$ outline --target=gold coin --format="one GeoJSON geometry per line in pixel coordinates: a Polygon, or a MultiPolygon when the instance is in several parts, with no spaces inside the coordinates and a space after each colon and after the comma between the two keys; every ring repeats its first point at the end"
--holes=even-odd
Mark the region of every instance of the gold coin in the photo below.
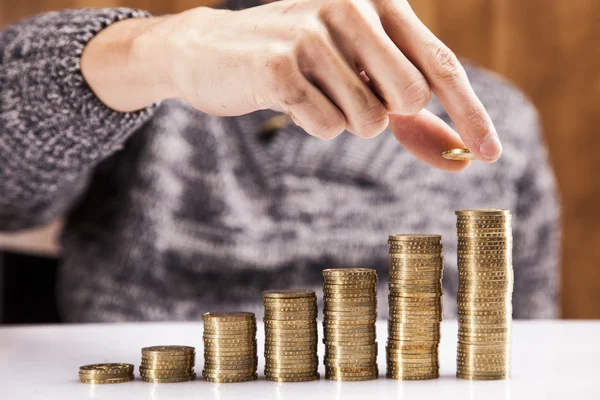
{"type": "Polygon", "coordinates": [[[250,357],[250,358],[255,357],[257,353],[256,349],[249,349],[251,350],[235,351],[219,351],[205,350],[204,355],[205,359],[208,358],[214,359],[221,358],[227,358],[240,359],[250,357]]]}
{"type": "Polygon", "coordinates": [[[271,342],[265,343],[265,354],[267,353],[274,356],[278,353],[286,353],[309,354],[314,353],[314,349],[317,343],[315,341],[309,345],[301,344],[295,344],[291,343],[285,346],[276,345],[271,342]]]}
{"type": "Polygon", "coordinates": [[[440,377],[439,372],[437,372],[427,375],[426,374],[422,375],[417,375],[413,376],[411,375],[405,375],[399,374],[389,373],[385,376],[389,379],[402,380],[426,380],[437,379],[440,377]]]}
{"type": "Polygon", "coordinates": [[[251,372],[242,372],[238,373],[234,372],[222,372],[214,373],[209,371],[203,370],[202,373],[203,377],[216,378],[228,378],[232,379],[236,378],[249,377],[255,375],[255,373],[251,372]]]}
{"type": "Polygon", "coordinates": [[[129,382],[134,380],[134,376],[128,376],[126,377],[118,378],[100,379],[96,378],[94,379],[84,378],[80,378],[80,382],[82,383],[93,384],[112,384],[129,382]]]}
{"type": "Polygon", "coordinates": [[[276,305],[271,304],[273,303],[265,304],[264,307],[265,311],[276,312],[302,313],[311,312],[317,313],[318,309],[317,307],[316,303],[302,305],[298,306],[276,305]]]}
{"type": "Polygon", "coordinates": [[[175,356],[191,356],[195,354],[195,348],[189,346],[170,345],[166,346],[155,346],[142,348],[142,357],[152,357],[175,356]]]}
{"type": "Polygon", "coordinates": [[[129,373],[124,373],[104,374],[100,375],[96,374],[91,374],[79,373],[79,378],[81,379],[92,380],[100,380],[113,379],[128,378],[133,376],[133,372],[127,372],[129,373]]]}
{"type": "Polygon", "coordinates": [[[317,356],[305,359],[295,359],[273,358],[265,357],[266,362],[265,365],[270,368],[293,368],[312,367],[316,368],[319,364],[319,360],[317,356]]]}
{"type": "Polygon", "coordinates": [[[267,297],[262,299],[265,306],[276,307],[304,307],[315,304],[316,298],[312,297],[302,298],[271,298],[267,297]]]}
{"type": "Polygon", "coordinates": [[[266,380],[277,382],[305,382],[315,380],[319,380],[321,375],[317,374],[310,376],[305,376],[301,377],[297,376],[287,377],[272,376],[265,374],[266,380]]]}
{"type": "Polygon", "coordinates": [[[244,321],[249,322],[255,321],[255,314],[250,312],[207,312],[202,315],[203,321],[208,322],[212,322],[219,323],[244,321]]]}
{"type": "Polygon", "coordinates": [[[204,369],[211,370],[219,369],[228,370],[236,370],[240,369],[244,370],[249,369],[257,369],[257,362],[246,362],[234,364],[228,363],[225,364],[220,362],[211,362],[207,360],[204,364],[204,369]]]}
{"type": "Polygon", "coordinates": [[[142,381],[150,383],[176,383],[183,382],[192,381],[196,379],[196,375],[195,373],[186,377],[166,378],[141,377],[142,381]]]}
{"type": "Polygon", "coordinates": [[[161,379],[182,378],[186,378],[195,373],[193,370],[185,371],[169,371],[169,372],[162,370],[159,372],[152,370],[145,370],[140,368],[140,376],[150,378],[161,379]]]}
{"type": "Polygon", "coordinates": [[[312,324],[305,328],[291,329],[278,329],[271,326],[265,328],[265,334],[270,336],[285,337],[302,337],[306,336],[317,335],[317,328],[316,323],[313,326],[312,324]]]}
{"type": "Polygon", "coordinates": [[[406,242],[404,241],[413,242],[421,242],[425,243],[434,242],[440,242],[442,238],[442,235],[430,234],[421,234],[415,233],[417,234],[389,234],[389,241],[393,241],[406,242]]]}
{"type": "MultiPolygon", "coordinates": [[[[298,373],[279,373],[275,372],[265,371],[265,376],[268,376],[281,378],[285,379],[302,378],[308,378],[315,377],[317,373],[316,370],[314,371],[298,373]]],[[[315,380],[313,379],[308,379],[311,380],[315,380]]]]}
{"type": "Polygon", "coordinates": [[[133,372],[134,368],[133,364],[115,363],[103,363],[101,364],[93,364],[81,366],[79,369],[80,374],[92,375],[96,375],[100,377],[105,375],[120,374],[129,374],[133,372]]]}
{"type": "Polygon", "coordinates": [[[377,275],[375,269],[363,268],[338,268],[336,269],[326,269],[322,271],[324,277],[329,277],[333,278],[344,277],[342,278],[351,277],[366,277],[364,276],[371,277],[377,275]]]}
{"type": "Polygon", "coordinates": [[[318,364],[313,364],[315,365],[299,366],[295,365],[283,368],[269,365],[266,365],[264,369],[264,374],[277,375],[313,375],[317,372],[318,364]]]}
{"type": "Polygon", "coordinates": [[[263,321],[267,320],[275,322],[278,321],[287,321],[291,320],[298,321],[303,321],[308,324],[312,323],[316,323],[316,319],[317,317],[316,312],[306,313],[271,312],[265,311],[263,321]]]}
{"type": "Polygon", "coordinates": [[[350,376],[342,376],[330,375],[326,375],[326,379],[330,380],[343,381],[360,381],[373,380],[378,378],[378,374],[372,374],[374,375],[356,377],[350,376]]]}
{"type": "Polygon", "coordinates": [[[139,366],[146,369],[157,370],[176,370],[193,368],[195,365],[195,363],[177,364],[155,364],[142,362],[139,366]]]}
{"type": "Polygon", "coordinates": [[[283,289],[279,290],[267,290],[262,292],[264,298],[283,298],[287,299],[292,298],[299,298],[316,297],[316,294],[314,290],[294,289],[283,289]]]}
{"type": "Polygon", "coordinates": [[[236,378],[228,377],[209,377],[205,376],[203,380],[214,383],[235,383],[253,381],[257,380],[257,374],[255,374],[251,376],[241,377],[234,377],[236,378]]]}

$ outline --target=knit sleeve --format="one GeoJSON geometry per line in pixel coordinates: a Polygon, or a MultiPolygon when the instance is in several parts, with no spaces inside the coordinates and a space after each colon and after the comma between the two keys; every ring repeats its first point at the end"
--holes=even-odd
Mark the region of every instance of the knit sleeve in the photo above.
{"type": "Polygon", "coordinates": [[[106,107],[95,95],[86,83],[80,71],[80,57],[87,42],[111,23],[128,18],[148,16],[145,12],[119,8],[115,9],[82,9],[46,13],[11,25],[0,32],[0,231],[13,231],[43,224],[64,213],[83,190],[94,167],[101,161],[120,149],[127,137],[151,116],[153,107],[130,113],[117,112],[106,107]]]}

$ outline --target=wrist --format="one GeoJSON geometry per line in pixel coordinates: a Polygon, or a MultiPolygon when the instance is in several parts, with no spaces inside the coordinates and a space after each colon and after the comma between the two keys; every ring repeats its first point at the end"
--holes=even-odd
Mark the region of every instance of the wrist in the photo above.
{"type": "Polygon", "coordinates": [[[129,63],[131,68],[150,85],[153,95],[157,100],[171,98],[186,98],[185,92],[196,83],[189,80],[190,76],[202,75],[205,68],[214,67],[209,61],[212,47],[219,41],[214,38],[214,33],[223,28],[216,21],[218,16],[229,11],[203,7],[199,7],[181,13],[152,19],[139,29],[131,40],[129,48],[129,63]],[[199,62],[193,55],[202,55],[201,60],[206,62],[199,62]]]}
{"type": "Polygon", "coordinates": [[[98,33],[86,46],[81,57],[81,71],[87,83],[99,99],[108,107],[118,111],[126,112],[138,110],[164,99],[169,98],[175,95],[168,84],[167,80],[150,57],[140,58],[141,53],[136,51],[137,39],[144,36],[147,31],[160,22],[160,18],[133,18],[116,22],[98,33]]]}
{"type": "Polygon", "coordinates": [[[164,32],[164,26],[171,23],[172,16],[149,18],[137,26],[128,40],[127,49],[127,61],[128,67],[138,78],[153,102],[173,98],[179,98],[177,88],[173,85],[172,72],[168,33],[164,32]]]}

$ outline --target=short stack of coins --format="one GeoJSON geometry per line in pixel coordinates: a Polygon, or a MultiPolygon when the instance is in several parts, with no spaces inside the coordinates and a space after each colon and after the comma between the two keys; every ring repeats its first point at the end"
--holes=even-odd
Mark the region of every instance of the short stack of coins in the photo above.
{"type": "Polygon", "coordinates": [[[188,346],[154,346],[150,347],[142,348],[142,357],[139,369],[142,380],[146,382],[157,383],[170,383],[191,381],[196,379],[196,373],[194,372],[195,360],[195,348],[188,346]]]}
{"type": "Polygon", "coordinates": [[[211,312],[203,314],[204,333],[203,337],[204,347],[204,368],[202,373],[205,380],[220,383],[230,383],[257,380],[257,364],[256,319],[254,313],[246,312],[211,312]]]}
{"type": "Polygon", "coordinates": [[[301,382],[319,379],[318,369],[319,361],[317,353],[318,336],[317,331],[317,304],[316,295],[313,290],[291,290],[271,290],[263,292],[264,308],[265,343],[265,375],[268,380],[283,382],[301,382]]]}
{"type": "Polygon", "coordinates": [[[128,382],[134,380],[134,367],[132,364],[112,363],[107,363],[105,364],[94,364],[82,366],[79,369],[79,378],[82,383],[95,384],[108,384],[128,382]]]}
{"type": "Polygon", "coordinates": [[[387,369],[387,377],[402,380],[417,380],[434,379],[439,377],[438,349],[440,338],[440,325],[442,317],[442,303],[443,246],[440,235],[408,234],[389,235],[389,253],[390,259],[388,340],[386,349],[387,369]]]}
{"type": "Polygon", "coordinates": [[[457,212],[459,289],[458,294],[458,319],[459,325],[457,359],[457,377],[474,380],[495,380],[508,378],[510,369],[510,349],[512,310],[513,273],[512,262],[512,232],[510,210],[463,210],[457,212]]]}
{"type": "Polygon", "coordinates": [[[378,279],[376,271],[372,269],[356,268],[346,269],[327,269],[323,271],[324,281],[324,320],[323,324],[324,330],[325,355],[324,362],[327,379],[343,381],[358,381],[376,379],[378,376],[376,331],[375,324],[377,317],[377,285],[378,279]]]}

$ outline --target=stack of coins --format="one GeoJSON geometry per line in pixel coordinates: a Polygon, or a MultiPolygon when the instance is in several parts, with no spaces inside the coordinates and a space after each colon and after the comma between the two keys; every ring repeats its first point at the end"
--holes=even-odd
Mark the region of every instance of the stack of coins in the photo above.
{"type": "Polygon", "coordinates": [[[256,321],[254,313],[246,312],[226,312],[214,313],[203,313],[204,334],[203,338],[204,344],[204,354],[205,362],[203,372],[204,379],[211,382],[225,383],[242,382],[256,380],[257,376],[256,321]]]}
{"type": "Polygon", "coordinates": [[[374,379],[378,377],[376,332],[375,325],[377,317],[377,294],[376,287],[378,280],[376,271],[372,269],[355,268],[357,269],[328,269],[323,271],[324,281],[324,341],[326,350],[324,361],[327,379],[343,381],[358,381],[374,379]]]}
{"type": "Polygon", "coordinates": [[[507,210],[465,210],[457,212],[459,289],[458,294],[458,319],[459,323],[457,365],[457,377],[465,379],[488,380],[505,379],[509,376],[510,362],[510,347],[512,312],[512,299],[513,281],[511,213],[507,210]]]}
{"type": "Polygon", "coordinates": [[[440,325],[442,314],[441,295],[442,297],[443,247],[440,235],[408,234],[404,235],[390,235],[389,240],[390,271],[389,278],[389,306],[388,339],[386,351],[387,363],[387,377],[402,380],[415,380],[434,379],[439,377],[438,349],[440,338],[440,325]]]}
{"type": "Polygon", "coordinates": [[[107,384],[128,382],[134,380],[134,367],[132,364],[112,363],[106,364],[96,364],[81,366],[79,369],[79,377],[81,382],[91,384],[107,384]]]}
{"type": "Polygon", "coordinates": [[[319,362],[317,352],[317,310],[316,295],[313,290],[271,290],[263,292],[264,306],[265,344],[265,375],[268,380],[283,382],[299,382],[319,379],[318,368],[319,362]]]}
{"type": "Polygon", "coordinates": [[[195,351],[194,347],[186,346],[155,346],[151,347],[142,348],[142,357],[139,369],[142,380],[146,382],[157,383],[170,383],[190,381],[195,380],[196,376],[194,371],[195,361],[195,351]]]}

